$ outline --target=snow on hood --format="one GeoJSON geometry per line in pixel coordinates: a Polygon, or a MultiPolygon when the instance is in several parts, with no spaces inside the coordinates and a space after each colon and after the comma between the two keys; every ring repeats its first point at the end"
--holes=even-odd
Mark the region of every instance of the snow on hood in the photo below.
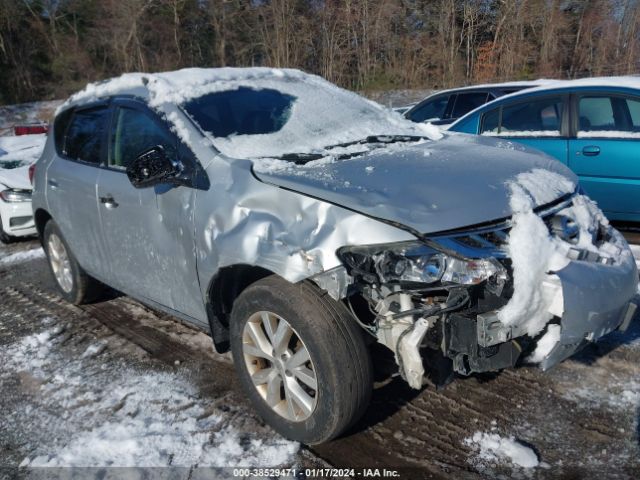
{"type": "Polygon", "coordinates": [[[29,135],[0,137],[0,151],[6,152],[0,155],[0,183],[10,188],[25,189],[31,189],[28,173],[29,166],[38,160],[43,150],[46,139],[45,133],[38,135],[29,135]]]}
{"type": "Polygon", "coordinates": [[[178,71],[153,74],[129,73],[115,79],[89,85],[83,90],[72,96],[61,108],[79,102],[84,102],[119,93],[129,93],[147,98],[151,107],[163,112],[181,138],[188,143],[192,143],[188,130],[172,107],[213,92],[232,91],[239,88],[270,89],[295,97],[288,120],[280,130],[269,134],[249,135],[233,135],[226,137],[208,137],[212,144],[226,156],[236,158],[277,157],[289,153],[310,153],[327,146],[356,141],[372,135],[402,135],[425,136],[435,140],[441,137],[438,129],[432,126],[410,122],[395,112],[356,94],[338,87],[317,76],[291,69],[258,68],[183,69],[178,71]]]}
{"type": "Polygon", "coordinates": [[[544,205],[576,189],[577,179],[573,173],[557,161],[524,148],[514,147],[510,142],[498,142],[483,137],[455,134],[437,142],[426,141],[416,144],[397,143],[348,160],[335,160],[329,157],[302,166],[279,160],[267,159],[254,161],[254,171],[261,181],[296,191],[382,219],[400,223],[422,233],[433,233],[510,217],[512,213],[510,201],[511,193],[508,184],[522,174],[535,169],[539,169],[544,177],[562,178],[562,182],[549,183],[544,190],[535,190],[535,206],[544,205]]]}

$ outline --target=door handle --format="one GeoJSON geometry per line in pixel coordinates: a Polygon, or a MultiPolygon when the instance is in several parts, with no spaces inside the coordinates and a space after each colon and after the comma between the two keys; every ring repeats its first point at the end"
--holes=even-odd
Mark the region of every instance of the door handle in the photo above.
{"type": "Polygon", "coordinates": [[[582,149],[582,153],[586,156],[596,156],[600,154],[600,147],[596,146],[586,146],[582,149]]]}
{"type": "Polygon", "coordinates": [[[99,197],[101,203],[108,209],[113,209],[118,207],[118,205],[119,205],[111,195],[107,195],[105,196],[99,197]]]}
{"type": "Polygon", "coordinates": [[[59,185],[55,179],[48,179],[47,183],[51,188],[52,189],[57,189],[59,185]]]}

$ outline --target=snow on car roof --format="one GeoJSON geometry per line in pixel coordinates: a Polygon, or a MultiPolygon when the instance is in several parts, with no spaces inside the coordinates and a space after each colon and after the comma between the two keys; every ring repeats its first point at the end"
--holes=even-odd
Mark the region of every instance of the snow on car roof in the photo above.
{"type": "MultiPolygon", "coordinates": [[[[608,77],[596,77],[568,80],[556,80],[534,88],[527,90],[527,93],[538,92],[563,88],[588,87],[606,88],[613,87],[619,87],[636,89],[640,89],[640,76],[612,76],[608,77]]],[[[502,99],[518,95],[521,92],[517,92],[501,98],[502,99]]]]}
{"type": "Polygon", "coordinates": [[[273,89],[294,97],[289,119],[279,130],[271,133],[247,135],[234,134],[224,137],[210,137],[213,145],[225,155],[236,158],[277,157],[289,153],[313,153],[327,146],[357,141],[372,135],[402,135],[425,136],[433,141],[443,136],[436,127],[410,122],[397,113],[347,90],[338,87],[317,76],[292,69],[255,68],[227,68],[211,69],[193,68],[170,72],[149,74],[129,73],[114,79],[89,85],[83,90],[73,95],[62,107],[85,102],[112,95],[136,95],[147,99],[150,106],[164,113],[182,139],[191,145],[189,129],[172,106],[183,104],[189,100],[214,92],[235,90],[246,87],[257,90],[273,89]]]}

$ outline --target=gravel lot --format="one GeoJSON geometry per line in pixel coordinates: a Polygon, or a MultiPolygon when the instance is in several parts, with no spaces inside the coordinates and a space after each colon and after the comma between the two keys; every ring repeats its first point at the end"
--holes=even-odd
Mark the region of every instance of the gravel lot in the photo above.
{"type": "MultiPolygon", "coordinates": [[[[59,299],[37,241],[24,241],[0,247],[0,389],[0,476],[49,478],[59,471],[40,467],[172,466],[181,478],[198,478],[199,467],[251,465],[256,467],[279,466],[382,468],[398,468],[403,478],[636,478],[640,468],[640,321],[636,320],[626,334],[614,333],[547,373],[529,368],[457,380],[442,391],[429,387],[417,393],[397,378],[379,378],[369,412],[350,434],[331,443],[310,449],[280,438],[256,417],[236,384],[230,357],[214,353],[207,335],[116,293],[103,301],[78,308],[59,299]],[[488,433],[532,448],[539,460],[537,468],[524,468],[473,440],[488,433]],[[15,470],[19,465],[39,468],[15,470]]],[[[83,474],[103,478],[102,470],[82,470],[83,474]]]]}

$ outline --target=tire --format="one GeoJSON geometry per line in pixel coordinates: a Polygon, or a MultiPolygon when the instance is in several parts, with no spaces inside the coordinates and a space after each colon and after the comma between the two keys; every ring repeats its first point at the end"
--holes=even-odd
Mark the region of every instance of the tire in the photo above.
{"type": "Polygon", "coordinates": [[[79,305],[98,298],[102,290],[102,285],[86,273],[78,263],[61,233],[54,221],[50,220],[45,226],[43,233],[43,245],[54,280],[61,296],[72,304],[79,305]],[[57,268],[65,272],[61,275],[55,272],[57,268]]]}
{"type": "Polygon", "coordinates": [[[370,401],[373,381],[371,361],[362,333],[345,307],[309,282],[293,284],[275,275],[257,281],[242,292],[233,305],[230,328],[231,346],[236,370],[243,389],[262,418],[279,433],[288,438],[310,445],[326,442],[338,436],[355,423],[365,411],[370,401]],[[285,342],[270,342],[271,338],[277,339],[282,320],[291,328],[290,338],[285,342]],[[271,361],[263,353],[271,348],[271,361]],[[268,334],[265,325],[270,325],[273,335],[268,334]],[[310,358],[307,362],[297,366],[303,358],[310,358]],[[268,346],[262,343],[264,339],[269,340],[268,346]],[[311,379],[315,376],[316,390],[311,379]],[[308,357],[304,356],[303,348],[308,352],[308,357]],[[258,379],[255,386],[252,376],[258,379]],[[269,385],[273,387],[269,397],[269,385]],[[307,397],[299,392],[302,388],[307,397]]]}
{"type": "Polygon", "coordinates": [[[13,237],[9,235],[3,230],[1,216],[0,219],[0,243],[7,244],[14,242],[13,241],[13,237]]]}

